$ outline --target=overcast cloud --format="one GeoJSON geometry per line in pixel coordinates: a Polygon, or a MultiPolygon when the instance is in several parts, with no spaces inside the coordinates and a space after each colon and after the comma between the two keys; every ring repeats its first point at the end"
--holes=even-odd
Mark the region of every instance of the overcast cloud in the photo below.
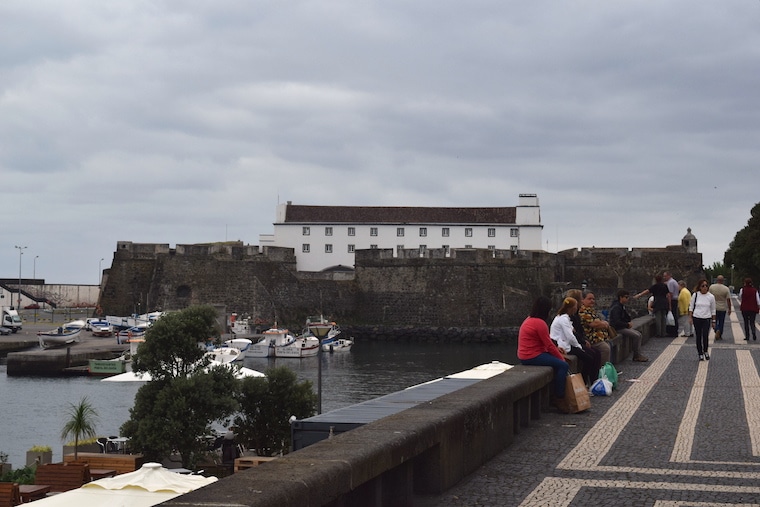
{"type": "Polygon", "coordinates": [[[690,1],[429,1],[134,1],[130,2],[7,0],[0,3],[0,209],[5,218],[0,235],[0,277],[18,277],[19,246],[25,246],[21,276],[43,278],[49,283],[98,283],[98,268],[108,268],[118,241],[180,244],[234,240],[256,245],[260,233],[271,233],[277,201],[312,205],[515,206],[520,193],[538,193],[547,251],[587,246],[656,247],[677,244],[691,226],[707,265],[720,260],[736,232],[745,226],[752,206],[760,200],[757,181],[760,153],[760,2],[756,0],[690,1]]]}

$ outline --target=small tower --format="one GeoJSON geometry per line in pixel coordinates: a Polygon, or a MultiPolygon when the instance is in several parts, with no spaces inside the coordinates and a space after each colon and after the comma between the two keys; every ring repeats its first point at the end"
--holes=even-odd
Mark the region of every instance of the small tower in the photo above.
{"type": "Polygon", "coordinates": [[[698,253],[697,246],[697,238],[693,235],[690,226],[687,230],[687,234],[683,238],[681,243],[683,247],[687,253],[698,253]]]}

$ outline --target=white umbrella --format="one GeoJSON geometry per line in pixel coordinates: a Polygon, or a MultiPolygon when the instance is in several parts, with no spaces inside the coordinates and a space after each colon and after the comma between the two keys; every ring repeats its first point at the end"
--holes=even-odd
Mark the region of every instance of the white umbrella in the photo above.
{"type": "Polygon", "coordinates": [[[39,507],[71,506],[84,507],[149,507],[166,501],[217,481],[216,477],[206,477],[195,475],[185,475],[172,472],[163,467],[158,463],[146,463],[137,471],[88,483],[80,488],[48,497],[34,502],[39,507]]]}

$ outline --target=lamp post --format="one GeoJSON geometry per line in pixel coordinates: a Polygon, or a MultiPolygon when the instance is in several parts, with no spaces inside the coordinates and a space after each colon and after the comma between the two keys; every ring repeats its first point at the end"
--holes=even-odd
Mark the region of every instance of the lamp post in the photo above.
{"type": "MultiPolygon", "coordinates": [[[[36,261],[39,256],[40,255],[38,255],[34,257],[33,262],[33,282],[36,288],[36,261]]],[[[35,299],[34,320],[36,324],[37,321],[37,310],[38,302],[36,298],[35,299]]],[[[38,296],[38,292],[35,288],[35,296],[38,296]]]]}
{"type": "Polygon", "coordinates": [[[20,309],[21,303],[21,261],[23,253],[23,250],[27,248],[26,246],[20,246],[16,245],[15,248],[19,249],[19,274],[18,289],[18,293],[17,310],[20,309]]]}

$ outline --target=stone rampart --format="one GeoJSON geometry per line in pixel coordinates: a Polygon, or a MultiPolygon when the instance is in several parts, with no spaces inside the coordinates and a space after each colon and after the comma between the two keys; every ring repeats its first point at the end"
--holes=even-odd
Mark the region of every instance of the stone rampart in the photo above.
{"type": "MultiPolygon", "coordinates": [[[[464,328],[497,328],[518,326],[528,313],[532,302],[539,295],[557,296],[570,287],[581,287],[584,283],[597,292],[599,308],[606,308],[619,286],[638,291],[650,286],[655,273],[668,268],[677,279],[685,278],[690,283],[701,276],[701,254],[691,254],[682,249],[590,249],[570,250],[558,253],[467,249],[451,250],[446,256],[442,250],[410,251],[398,258],[392,250],[357,250],[355,269],[316,273],[298,273],[292,249],[269,247],[261,249],[237,242],[196,245],[178,245],[173,249],[166,245],[119,242],[110,268],[104,274],[100,305],[106,314],[121,315],[157,310],[174,310],[197,304],[212,304],[243,317],[247,316],[265,323],[278,323],[299,332],[307,316],[323,314],[345,326],[398,326],[464,328]]],[[[632,303],[634,313],[643,313],[645,301],[632,303]]]]}

